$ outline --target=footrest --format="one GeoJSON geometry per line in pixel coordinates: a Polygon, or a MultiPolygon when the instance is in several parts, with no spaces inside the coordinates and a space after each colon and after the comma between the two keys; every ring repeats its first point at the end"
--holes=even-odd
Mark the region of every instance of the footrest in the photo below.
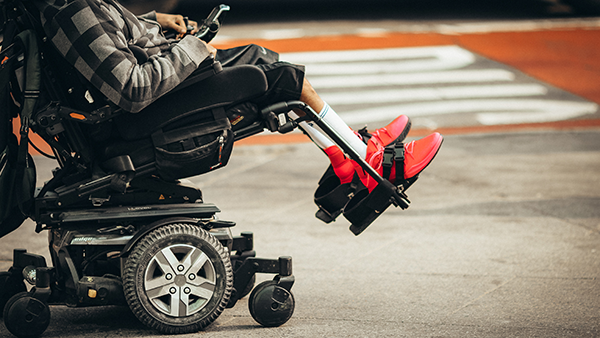
{"type": "Polygon", "coordinates": [[[363,232],[370,224],[392,204],[394,204],[405,210],[408,206],[409,200],[398,193],[396,187],[388,181],[384,181],[379,184],[369,193],[366,189],[360,191],[354,196],[350,200],[344,209],[344,216],[351,224],[350,231],[357,236],[363,232]]]}
{"type": "Polygon", "coordinates": [[[319,185],[314,195],[314,202],[319,208],[315,216],[319,219],[326,223],[330,223],[336,219],[343,211],[344,207],[357,192],[366,189],[356,174],[352,181],[348,183],[342,184],[330,165],[329,167],[320,180],[319,185]]]}

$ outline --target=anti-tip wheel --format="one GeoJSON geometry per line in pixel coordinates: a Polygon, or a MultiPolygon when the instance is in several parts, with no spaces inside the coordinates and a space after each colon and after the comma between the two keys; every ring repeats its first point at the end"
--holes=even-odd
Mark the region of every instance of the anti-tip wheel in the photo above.
{"type": "Polygon", "coordinates": [[[278,286],[276,282],[272,280],[261,283],[255,287],[250,296],[248,302],[249,310],[253,318],[260,324],[266,327],[274,327],[281,326],[289,320],[293,314],[295,306],[295,301],[292,293],[278,286]],[[287,295],[286,300],[282,303],[278,302],[273,299],[273,294],[276,289],[281,292],[287,295]]]}
{"type": "Polygon", "coordinates": [[[50,313],[49,306],[45,303],[31,296],[26,292],[20,292],[9,299],[4,309],[4,321],[7,329],[14,335],[20,338],[38,337],[46,330],[50,322],[50,313]]]}
{"type": "Polygon", "coordinates": [[[12,273],[8,272],[0,272],[0,318],[2,318],[5,306],[10,298],[18,293],[27,291],[26,287],[22,279],[18,279],[13,277],[12,273]]]}

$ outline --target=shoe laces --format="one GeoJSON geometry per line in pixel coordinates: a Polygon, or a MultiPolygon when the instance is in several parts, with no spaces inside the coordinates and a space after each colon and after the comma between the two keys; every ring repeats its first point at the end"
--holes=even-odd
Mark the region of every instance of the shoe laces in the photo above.
{"type": "Polygon", "coordinates": [[[413,159],[415,158],[414,155],[414,146],[415,142],[414,140],[404,145],[405,151],[404,153],[405,157],[410,156],[412,160],[413,159]]]}

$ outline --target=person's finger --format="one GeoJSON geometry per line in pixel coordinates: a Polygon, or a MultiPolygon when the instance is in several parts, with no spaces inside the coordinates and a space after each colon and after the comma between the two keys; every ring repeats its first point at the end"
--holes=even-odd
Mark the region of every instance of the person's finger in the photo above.
{"type": "Polygon", "coordinates": [[[175,15],[174,18],[175,29],[179,32],[185,34],[187,30],[184,18],[180,15],[175,15]]]}
{"type": "Polygon", "coordinates": [[[199,30],[197,22],[192,20],[188,20],[188,24],[193,27],[192,32],[191,30],[191,34],[195,34],[199,30]]]}

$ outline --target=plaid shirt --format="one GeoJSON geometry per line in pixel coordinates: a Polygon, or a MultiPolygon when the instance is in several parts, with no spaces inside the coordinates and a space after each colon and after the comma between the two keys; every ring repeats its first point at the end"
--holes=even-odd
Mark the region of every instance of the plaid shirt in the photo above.
{"type": "Polygon", "coordinates": [[[151,12],[144,16],[137,17],[112,0],[36,0],[36,4],[42,14],[42,24],[48,37],[66,59],[72,65],[110,100],[128,112],[138,112],[175,87],[193,72],[210,53],[200,40],[192,36],[187,36],[178,41],[166,40],[158,23],[152,20],[156,18],[155,13],[151,12]]]}

